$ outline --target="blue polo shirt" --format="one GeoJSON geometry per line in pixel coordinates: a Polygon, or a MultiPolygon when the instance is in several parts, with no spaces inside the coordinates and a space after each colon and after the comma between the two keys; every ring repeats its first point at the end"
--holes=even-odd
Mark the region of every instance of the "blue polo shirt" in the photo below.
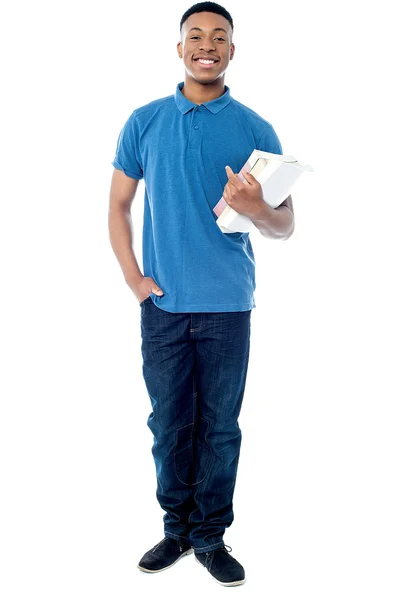
{"type": "Polygon", "coordinates": [[[255,112],[232,97],[228,85],[221,97],[198,105],[187,99],[181,91],[185,82],[179,82],[174,94],[153,101],[134,110],[120,132],[113,166],[132,178],[145,181],[142,248],[144,276],[152,277],[164,292],[164,296],[150,295],[154,304],[166,312],[221,312],[246,311],[256,307],[254,300],[255,283],[255,260],[249,233],[223,233],[218,226],[213,208],[220,199],[227,181],[226,164],[237,174],[254,149],[282,154],[282,147],[272,125],[255,112]]]}

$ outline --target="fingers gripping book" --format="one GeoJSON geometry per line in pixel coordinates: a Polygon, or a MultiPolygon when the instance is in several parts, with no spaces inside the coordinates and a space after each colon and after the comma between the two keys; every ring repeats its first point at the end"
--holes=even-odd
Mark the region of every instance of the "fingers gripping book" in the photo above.
{"type": "MultiPolygon", "coordinates": [[[[248,184],[242,173],[243,170],[249,171],[261,185],[264,201],[273,208],[277,208],[289,195],[294,185],[302,173],[314,169],[309,165],[301,165],[294,156],[269,153],[255,149],[239,172],[238,177],[244,184],[248,184]]],[[[226,203],[223,196],[212,210],[218,218],[216,222],[223,233],[250,232],[255,226],[249,217],[238,213],[226,203]]]]}

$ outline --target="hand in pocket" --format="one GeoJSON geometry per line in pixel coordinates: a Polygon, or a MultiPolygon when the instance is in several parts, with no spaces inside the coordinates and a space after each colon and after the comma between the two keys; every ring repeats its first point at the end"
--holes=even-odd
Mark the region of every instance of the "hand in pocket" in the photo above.
{"type": "Polygon", "coordinates": [[[134,286],[130,286],[137,299],[140,304],[153,293],[161,297],[164,293],[161,289],[151,277],[147,277],[143,276],[134,286]]]}

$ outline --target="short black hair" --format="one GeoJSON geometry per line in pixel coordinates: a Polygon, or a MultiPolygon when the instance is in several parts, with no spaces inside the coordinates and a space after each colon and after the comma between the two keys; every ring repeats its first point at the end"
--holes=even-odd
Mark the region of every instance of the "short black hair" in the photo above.
{"type": "Polygon", "coordinates": [[[222,15],[224,17],[228,20],[231,26],[232,31],[233,33],[233,20],[229,12],[225,8],[218,4],[214,2],[208,1],[197,3],[190,7],[183,15],[180,22],[180,34],[184,23],[188,18],[188,17],[195,13],[206,12],[210,12],[222,15]]]}

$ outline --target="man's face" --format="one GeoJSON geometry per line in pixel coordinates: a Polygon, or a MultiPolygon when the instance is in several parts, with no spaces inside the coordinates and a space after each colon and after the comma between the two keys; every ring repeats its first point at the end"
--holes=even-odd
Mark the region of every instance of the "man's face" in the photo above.
{"type": "Polygon", "coordinates": [[[229,62],[233,57],[235,48],[231,41],[232,33],[229,21],[221,15],[208,12],[202,12],[190,15],[183,25],[181,33],[181,41],[177,46],[179,57],[183,59],[186,70],[192,78],[201,83],[210,83],[223,76],[228,66],[229,62]],[[205,64],[198,61],[198,57],[205,57],[216,62],[205,64]]]}

